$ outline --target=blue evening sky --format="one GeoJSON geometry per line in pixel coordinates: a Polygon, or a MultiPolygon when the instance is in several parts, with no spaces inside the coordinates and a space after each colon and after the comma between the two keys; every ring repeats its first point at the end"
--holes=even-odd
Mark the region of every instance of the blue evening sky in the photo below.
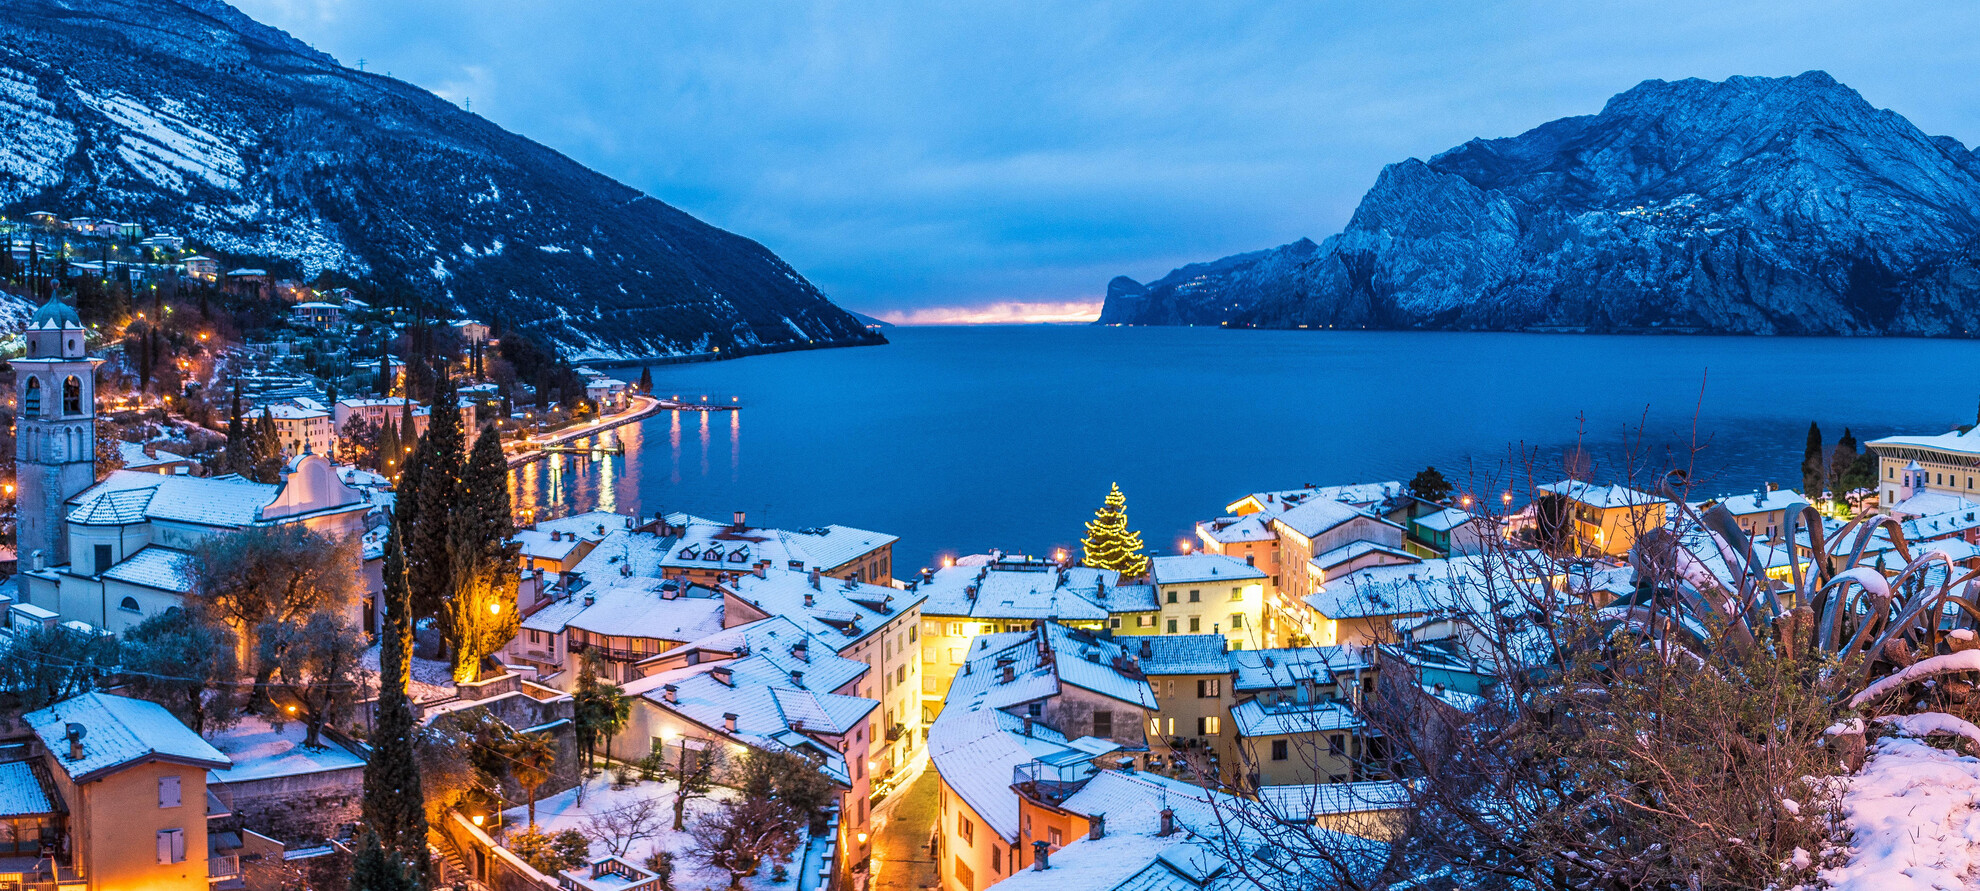
{"type": "Polygon", "coordinates": [[[1164,3],[606,0],[234,0],[245,11],[341,59],[410,81],[706,220],[766,243],[843,305],[893,318],[1043,317],[1091,312],[1112,275],[1152,279],[1180,264],[1337,232],[1384,163],[1438,152],[1475,136],[1508,136],[1555,117],[1596,112],[1607,97],[1645,79],[1792,74],[1819,67],[1933,133],[1980,142],[1980,78],[1972,77],[1980,4],[1901,2],[1413,2],[1164,3]]]}

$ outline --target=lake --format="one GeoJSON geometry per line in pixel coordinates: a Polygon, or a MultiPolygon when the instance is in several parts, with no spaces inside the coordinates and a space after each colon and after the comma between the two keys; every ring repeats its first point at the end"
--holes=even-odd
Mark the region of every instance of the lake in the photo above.
{"type": "Polygon", "coordinates": [[[1980,341],[1407,332],[1335,332],[1067,326],[888,328],[889,346],[791,353],[652,369],[659,394],[740,402],[741,411],[664,413],[606,434],[627,446],[622,458],[555,457],[517,470],[519,492],[559,514],[598,507],[622,511],[680,510],[717,519],[745,510],[751,524],[794,528],[835,522],[896,534],[899,575],[947,556],[996,548],[1037,553],[1072,547],[1112,481],[1124,487],[1131,522],[1153,550],[1174,551],[1193,525],[1245,493],[1270,488],[1407,478],[1431,464],[1459,486],[1489,498],[1558,478],[1577,442],[1599,481],[1689,465],[1698,496],[1752,491],[1769,481],[1796,488],[1807,424],[1817,420],[1831,445],[1847,424],[1861,441],[1898,432],[1935,433],[1975,420],[1980,341]]]}

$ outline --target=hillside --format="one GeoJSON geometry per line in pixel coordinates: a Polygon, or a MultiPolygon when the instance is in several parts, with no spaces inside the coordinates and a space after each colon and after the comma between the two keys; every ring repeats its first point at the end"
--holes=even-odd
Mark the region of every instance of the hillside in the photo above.
{"type": "Polygon", "coordinates": [[[424,292],[464,313],[535,333],[576,356],[634,356],[820,342],[867,342],[878,338],[762,245],[707,224],[404,82],[349,68],[215,0],[7,0],[0,30],[0,208],[131,219],[235,252],[291,260],[304,277],[329,268],[424,292]]]}
{"type": "Polygon", "coordinates": [[[1467,329],[1675,330],[1758,334],[1972,336],[1980,297],[1980,157],[1952,138],[1928,136],[1896,112],[1877,109],[1823,72],[1790,77],[1646,82],[1612,99],[1598,114],[1553,121],[1515,137],[1469,142],[1425,161],[1411,159],[1385,167],[1343,231],[1316,245],[1310,240],[1179,269],[1148,286],[1120,277],[1110,284],[1101,323],[1467,329]]]}

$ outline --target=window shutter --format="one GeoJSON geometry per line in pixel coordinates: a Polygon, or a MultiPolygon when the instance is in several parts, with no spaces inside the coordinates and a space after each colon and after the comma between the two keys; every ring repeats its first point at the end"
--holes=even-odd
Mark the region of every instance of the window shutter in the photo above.
{"type": "Polygon", "coordinates": [[[186,858],[184,831],[180,829],[175,829],[170,831],[172,847],[172,863],[184,862],[186,858]]]}
{"type": "Polygon", "coordinates": [[[181,806],[181,778],[177,776],[160,777],[158,782],[159,802],[159,808],[175,808],[181,806]]]}
{"type": "Polygon", "coordinates": [[[162,830],[157,833],[157,862],[162,865],[172,863],[171,859],[173,847],[171,838],[172,830],[162,830]]]}

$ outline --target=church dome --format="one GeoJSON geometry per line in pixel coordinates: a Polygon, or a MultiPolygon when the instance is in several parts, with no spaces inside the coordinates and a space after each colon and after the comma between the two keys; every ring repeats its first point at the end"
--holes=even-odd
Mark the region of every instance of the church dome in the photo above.
{"type": "Polygon", "coordinates": [[[75,328],[79,329],[83,327],[78,314],[74,308],[58,297],[51,297],[32,316],[28,327],[36,329],[54,328],[58,329],[75,328]]]}

